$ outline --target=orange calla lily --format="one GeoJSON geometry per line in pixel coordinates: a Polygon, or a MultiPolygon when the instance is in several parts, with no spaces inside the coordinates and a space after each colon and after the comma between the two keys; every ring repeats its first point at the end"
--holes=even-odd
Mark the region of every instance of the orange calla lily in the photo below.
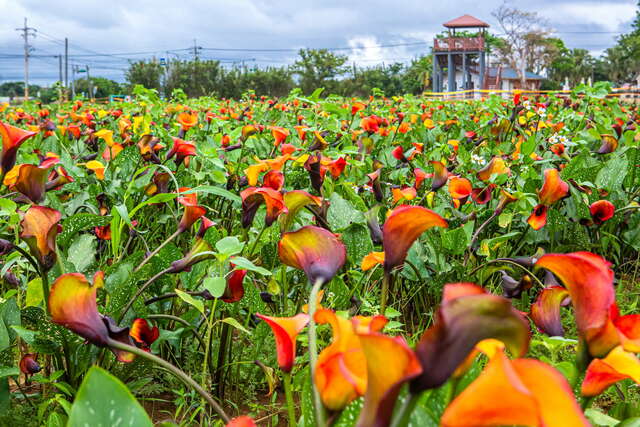
{"type": "Polygon", "coordinates": [[[619,337],[610,314],[615,308],[615,293],[613,285],[613,272],[610,268],[610,263],[599,256],[588,252],[575,252],[566,254],[545,254],[537,261],[535,265],[551,271],[564,283],[570,296],[575,313],[577,328],[581,338],[585,341],[592,356],[597,357],[603,357],[620,342],[619,337]]]}
{"type": "MultiPolygon", "coordinates": [[[[112,320],[100,314],[97,309],[96,294],[98,288],[102,286],[103,280],[103,272],[97,272],[92,286],[83,275],[79,273],[69,273],[58,277],[52,286],[48,303],[52,321],[63,326],[101,348],[109,345],[110,340],[117,340],[132,345],[128,328],[118,328],[112,320]]],[[[117,350],[113,351],[121,362],[132,362],[134,354],[117,350]]]]}
{"type": "MultiPolygon", "coordinates": [[[[204,216],[206,212],[205,208],[197,204],[197,193],[190,193],[179,196],[177,201],[185,207],[181,220],[177,228],[182,232],[189,229],[198,219],[204,216]]],[[[178,191],[179,193],[183,193],[191,189],[187,187],[181,187],[178,191]]]]}
{"type": "Polygon", "coordinates": [[[436,191],[447,183],[449,173],[446,167],[442,162],[438,161],[430,161],[430,164],[433,165],[434,171],[432,182],[431,191],[436,191]]]}
{"type": "Polygon", "coordinates": [[[561,179],[558,169],[546,169],[544,172],[544,183],[538,194],[541,205],[549,206],[561,199],[567,197],[569,190],[568,184],[561,179]]]}
{"type": "Polygon", "coordinates": [[[550,286],[541,291],[536,301],[531,307],[531,317],[538,329],[550,336],[564,336],[564,331],[560,316],[560,309],[562,305],[567,305],[570,299],[569,293],[564,287],[558,286],[550,286]]]}
{"type": "Polygon", "coordinates": [[[365,271],[369,270],[377,265],[384,263],[385,257],[384,252],[371,252],[365,256],[362,260],[361,265],[361,270],[365,271]]]}
{"type": "Polygon", "coordinates": [[[394,407],[400,389],[403,384],[419,375],[422,371],[418,358],[401,337],[391,337],[375,332],[358,333],[360,344],[366,360],[367,378],[367,387],[364,398],[364,403],[356,427],[387,427],[390,423],[394,407]]]}
{"type": "Polygon", "coordinates": [[[26,242],[30,249],[31,253],[38,261],[43,268],[48,271],[55,263],[56,259],[56,247],[55,242],[57,234],[61,231],[61,227],[58,223],[61,218],[61,213],[56,210],[47,207],[39,206],[31,206],[23,216],[21,222],[21,230],[20,237],[26,242]]]}
{"type": "Polygon", "coordinates": [[[113,131],[106,129],[101,129],[101,130],[94,132],[93,135],[94,136],[98,138],[103,139],[108,147],[112,147],[114,145],[113,136],[113,131]]]}
{"type": "Polygon", "coordinates": [[[291,132],[287,129],[282,127],[272,126],[268,129],[270,129],[274,138],[274,146],[278,146],[284,142],[289,135],[290,133],[291,132]]]}
{"type": "Polygon", "coordinates": [[[253,419],[247,416],[241,416],[231,420],[227,423],[225,427],[257,427],[257,425],[253,419]]]}
{"type": "Polygon", "coordinates": [[[0,138],[2,141],[2,150],[0,158],[0,166],[3,172],[6,173],[14,167],[18,149],[26,140],[37,134],[37,132],[31,132],[0,122],[0,138]]]}
{"type": "Polygon", "coordinates": [[[510,169],[506,165],[505,161],[500,157],[494,157],[484,168],[477,172],[476,176],[482,181],[489,181],[492,175],[497,174],[495,175],[506,174],[510,174],[510,169]]]}
{"type": "Polygon", "coordinates": [[[180,138],[172,137],[173,142],[173,146],[167,154],[167,159],[170,159],[175,156],[175,164],[178,166],[183,163],[188,167],[189,161],[189,157],[196,155],[196,147],[193,141],[186,141],[180,138]]]}
{"type": "Polygon", "coordinates": [[[612,218],[615,213],[615,206],[610,202],[606,200],[598,200],[590,205],[589,210],[594,223],[598,225],[602,224],[606,221],[612,218]]]}
{"type": "Polygon", "coordinates": [[[587,369],[581,388],[581,393],[586,396],[594,396],[600,394],[610,386],[619,381],[626,379],[631,379],[640,385],[640,360],[633,354],[624,350],[622,346],[616,346],[604,359],[596,359],[592,360],[587,369]]]}
{"type": "Polygon", "coordinates": [[[530,335],[528,323],[506,298],[486,293],[479,286],[469,283],[445,284],[443,303],[438,311],[435,324],[426,330],[416,347],[416,352],[423,367],[423,373],[411,383],[411,389],[414,393],[442,385],[464,361],[478,343],[485,339],[492,338],[502,341],[515,355],[522,356],[527,352],[530,335]]]}
{"type": "Polygon", "coordinates": [[[509,360],[503,351],[499,350],[490,360],[483,372],[448,405],[440,421],[443,427],[468,427],[514,425],[557,427],[586,427],[590,425],[576,401],[570,386],[562,374],[552,367],[533,359],[523,359],[509,360]]]}
{"type": "Polygon", "coordinates": [[[448,189],[449,193],[453,199],[460,200],[466,199],[472,192],[472,186],[469,180],[465,178],[458,177],[454,177],[449,180],[448,189]]]}
{"type": "MultiPolygon", "coordinates": [[[[329,410],[339,410],[343,408],[355,398],[364,394],[367,387],[367,379],[366,360],[361,348],[359,339],[350,320],[336,315],[332,310],[320,309],[315,313],[315,321],[319,324],[330,323],[333,333],[332,343],[319,354],[316,366],[314,381],[324,404],[329,410]]],[[[375,322],[372,332],[377,332],[383,328],[386,322],[375,322]]]]}
{"type": "Polygon", "coordinates": [[[534,230],[538,230],[545,226],[547,222],[548,206],[540,204],[535,207],[533,211],[527,220],[527,222],[534,230]]]}
{"type": "Polygon", "coordinates": [[[266,173],[263,179],[263,187],[271,188],[276,191],[281,191],[284,185],[284,174],[280,171],[276,171],[272,170],[266,173]]]}
{"type": "Polygon", "coordinates": [[[409,249],[417,238],[425,231],[430,228],[437,226],[447,228],[448,224],[441,216],[430,210],[419,206],[415,206],[401,205],[393,210],[385,222],[383,228],[383,244],[385,256],[385,271],[389,271],[395,267],[403,264],[409,249]]]}
{"type": "Polygon", "coordinates": [[[294,232],[284,233],[278,244],[278,252],[280,260],[286,265],[303,270],[306,274],[310,283],[314,284],[319,280],[325,283],[329,282],[343,265],[346,259],[346,250],[344,245],[336,235],[325,229],[314,226],[305,226],[294,232]]]}
{"type": "Polygon", "coordinates": [[[607,154],[615,151],[618,145],[618,139],[614,136],[610,134],[602,134],[601,137],[601,145],[597,152],[599,154],[607,154]]]}
{"type": "Polygon", "coordinates": [[[399,201],[404,200],[408,201],[413,200],[417,195],[417,190],[413,187],[406,187],[402,188],[392,188],[392,195],[394,204],[398,203],[399,201]]]}
{"type": "Polygon", "coordinates": [[[245,228],[249,227],[252,223],[258,208],[264,203],[266,207],[265,225],[268,227],[277,219],[280,214],[284,213],[287,209],[285,205],[283,197],[280,192],[268,187],[251,187],[244,190],[240,193],[242,200],[242,208],[243,212],[242,219],[242,226],[245,228]]]}
{"type": "Polygon", "coordinates": [[[271,328],[274,334],[276,344],[277,358],[280,369],[284,372],[290,373],[294,363],[296,350],[296,339],[298,334],[302,331],[309,321],[309,315],[302,313],[292,317],[273,317],[267,316],[257,313],[256,316],[265,321],[271,328]]]}
{"type": "Polygon", "coordinates": [[[177,120],[181,127],[182,131],[186,131],[198,124],[198,115],[195,113],[187,112],[183,112],[178,115],[177,120]]]}
{"type": "Polygon", "coordinates": [[[279,221],[282,231],[288,231],[295,220],[296,216],[304,207],[309,206],[318,208],[322,206],[322,201],[319,197],[314,196],[303,190],[293,190],[284,194],[283,199],[287,211],[283,211],[279,217],[279,221]]]}
{"type": "Polygon", "coordinates": [[[28,198],[32,203],[41,203],[44,199],[46,188],[46,183],[49,172],[49,167],[42,167],[30,164],[19,165],[18,176],[15,182],[15,189],[28,198]]]}
{"type": "Polygon", "coordinates": [[[150,351],[150,345],[158,339],[159,335],[159,330],[157,326],[150,327],[148,322],[144,319],[140,318],[136,318],[133,322],[131,328],[129,332],[130,337],[134,340],[137,345],[146,351],[150,351]]]}
{"type": "Polygon", "coordinates": [[[88,161],[85,165],[88,169],[94,172],[98,180],[104,180],[105,176],[104,174],[105,170],[105,166],[100,162],[95,160],[88,161]]]}

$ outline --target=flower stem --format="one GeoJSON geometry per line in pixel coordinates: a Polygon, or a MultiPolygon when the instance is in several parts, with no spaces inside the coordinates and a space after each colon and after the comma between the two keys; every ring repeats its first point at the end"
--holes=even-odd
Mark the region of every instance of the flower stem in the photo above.
{"type": "Polygon", "coordinates": [[[316,324],[314,318],[317,306],[317,298],[320,290],[323,284],[323,280],[319,279],[314,283],[310,294],[309,305],[309,315],[310,319],[308,331],[309,337],[309,355],[311,376],[310,380],[313,386],[313,392],[316,426],[319,427],[324,427],[327,425],[325,412],[320,395],[314,383],[315,373],[318,355],[317,351],[316,330],[316,324]]]}
{"type": "Polygon", "coordinates": [[[154,256],[165,246],[178,236],[183,231],[179,228],[161,244],[150,254],[135,268],[133,272],[136,273],[154,256]]]}
{"type": "Polygon", "coordinates": [[[130,345],[122,343],[113,339],[109,339],[108,344],[110,347],[135,354],[135,355],[151,361],[168,370],[172,373],[188,386],[194,389],[213,409],[225,423],[228,423],[230,419],[223,409],[200,385],[184,372],[172,364],[161,358],[151,353],[130,345]]]}
{"type": "Polygon", "coordinates": [[[291,373],[287,372],[283,372],[283,380],[288,413],[289,423],[289,427],[296,427],[296,421],[295,410],[292,392],[291,381],[291,373]]]}
{"type": "Polygon", "coordinates": [[[384,273],[381,292],[380,307],[380,314],[384,316],[386,310],[388,298],[389,291],[392,280],[391,271],[385,271],[384,273]]]}
{"type": "Polygon", "coordinates": [[[117,323],[120,323],[128,311],[132,306],[137,298],[156,280],[165,274],[171,271],[172,267],[170,267],[161,271],[151,278],[143,285],[139,289],[129,301],[121,313],[117,320],[117,323]]]}
{"type": "Polygon", "coordinates": [[[404,427],[408,426],[410,419],[412,413],[415,408],[420,397],[420,393],[409,393],[403,402],[402,405],[397,412],[391,425],[393,427],[404,427]]]}

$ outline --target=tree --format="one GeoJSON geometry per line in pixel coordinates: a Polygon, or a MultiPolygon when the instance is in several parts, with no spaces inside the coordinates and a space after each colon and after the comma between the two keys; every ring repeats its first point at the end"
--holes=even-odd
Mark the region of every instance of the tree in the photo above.
{"type": "Polygon", "coordinates": [[[219,61],[210,60],[202,61],[196,60],[194,61],[174,61],[170,62],[165,85],[165,92],[170,93],[177,88],[182,89],[188,96],[193,97],[216,95],[223,96],[220,90],[224,71],[219,61]]]}
{"type": "Polygon", "coordinates": [[[160,90],[162,82],[161,81],[164,70],[162,66],[156,62],[139,61],[130,63],[129,67],[126,73],[126,79],[132,89],[138,83],[146,88],[160,90]]]}
{"type": "MultiPolygon", "coordinates": [[[[24,94],[24,82],[6,82],[1,84],[0,85],[0,96],[8,97],[12,100],[15,98],[22,97],[24,94]]],[[[29,90],[31,94],[36,94],[41,88],[41,86],[29,84],[29,90]]]]}
{"type": "Polygon", "coordinates": [[[532,65],[531,60],[544,49],[549,47],[547,37],[549,32],[545,29],[546,25],[543,19],[535,12],[527,12],[512,8],[505,3],[492,13],[498,22],[504,34],[503,39],[505,43],[498,48],[499,55],[503,61],[508,63],[510,67],[515,70],[520,80],[522,88],[525,86],[526,78],[526,71],[531,70],[532,65]]]}
{"type": "MultiPolygon", "coordinates": [[[[109,95],[122,94],[122,88],[120,84],[112,80],[101,77],[95,77],[91,76],[91,84],[93,87],[93,94],[94,98],[107,98],[109,95]]],[[[76,79],[74,83],[76,93],[85,93],[88,97],[89,93],[89,88],[87,78],[76,79]]]]}
{"type": "Polygon", "coordinates": [[[549,71],[548,75],[549,79],[555,81],[559,87],[566,79],[572,87],[578,84],[583,80],[587,80],[590,77],[595,77],[596,59],[590,54],[588,50],[582,49],[568,49],[563,45],[560,53],[549,66],[549,71]]]}
{"type": "Polygon", "coordinates": [[[299,84],[304,93],[310,93],[320,87],[325,87],[325,93],[335,92],[338,86],[336,78],[346,73],[349,68],[344,66],[348,59],[347,56],[334,54],[326,49],[300,49],[299,54],[300,58],[293,65],[293,72],[300,77],[299,84]]]}

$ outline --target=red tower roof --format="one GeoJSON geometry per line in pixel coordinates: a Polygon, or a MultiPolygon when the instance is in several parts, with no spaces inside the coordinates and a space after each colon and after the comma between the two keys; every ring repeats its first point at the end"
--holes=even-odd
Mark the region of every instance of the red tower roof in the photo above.
{"type": "Polygon", "coordinates": [[[464,15],[449,21],[443,24],[446,28],[462,28],[485,27],[489,27],[490,25],[472,16],[466,14],[464,15]]]}

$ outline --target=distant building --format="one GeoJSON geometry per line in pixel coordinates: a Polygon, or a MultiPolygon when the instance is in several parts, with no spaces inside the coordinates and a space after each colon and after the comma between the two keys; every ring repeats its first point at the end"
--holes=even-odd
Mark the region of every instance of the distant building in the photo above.
{"type": "Polygon", "coordinates": [[[531,72],[526,73],[525,87],[523,88],[516,72],[513,68],[501,65],[486,66],[485,34],[488,24],[470,15],[464,15],[443,24],[448,30],[448,35],[444,37],[438,37],[434,38],[433,54],[432,91],[437,92],[450,92],[464,90],[482,89],[489,90],[512,90],[517,89],[538,90],[543,77],[531,72]],[[456,33],[463,29],[463,34],[456,33]]]}

